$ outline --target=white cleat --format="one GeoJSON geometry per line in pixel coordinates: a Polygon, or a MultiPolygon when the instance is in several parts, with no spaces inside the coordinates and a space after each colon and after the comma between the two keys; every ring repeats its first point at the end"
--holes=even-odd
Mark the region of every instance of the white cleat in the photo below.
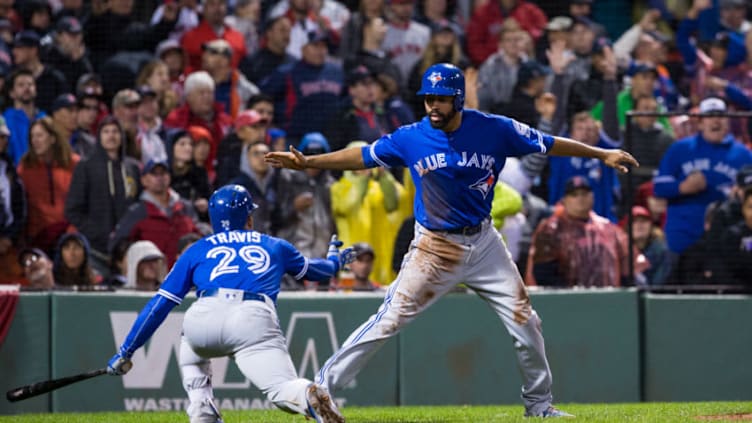
{"type": "Polygon", "coordinates": [[[205,399],[194,407],[194,404],[189,405],[188,412],[190,419],[190,423],[223,423],[220,411],[212,399],[205,399]]]}
{"type": "Polygon", "coordinates": [[[308,385],[306,392],[306,398],[308,405],[308,411],[311,417],[314,418],[317,423],[344,423],[345,419],[338,409],[328,392],[323,388],[315,384],[308,385]]]}
{"type": "Polygon", "coordinates": [[[548,408],[539,413],[535,414],[526,412],[524,417],[531,417],[552,418],[574,418],[575,416],[560,410],[550,405],[548,408]]]}

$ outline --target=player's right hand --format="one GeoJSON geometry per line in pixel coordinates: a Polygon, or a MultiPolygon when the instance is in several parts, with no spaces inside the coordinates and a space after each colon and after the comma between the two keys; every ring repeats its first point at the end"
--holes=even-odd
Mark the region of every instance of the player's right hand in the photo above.
{"type": "Polygon", "coordinates": [[[277,168],[286,168],[298,170],[304,170],[307,166],[307,158],[298,150],[294,147],[290,146],[290,152],[272,152],[266,153],[264,160],[268,163],[277,168]]]}
{"type": "Polygon", "coordinates": [[[132,363],[130,359],[122,356],[121,353],[117,353],[110,359],[107,366],[107,370],[108,374],[116,376],[126,374],[132,367],[132,363]]]}
{"type": "Polygon", "coordinates": [[[329,249],[327,253],[327,259],[335,262],[339,264],[339,268],[342,269],[348,264],[354,261],[356,254],[354,250],[350,247],[345,249],[341,251],[339,249],[344,243],[338,239],[336,234],[333,234],[329,244],[329,249]]]}

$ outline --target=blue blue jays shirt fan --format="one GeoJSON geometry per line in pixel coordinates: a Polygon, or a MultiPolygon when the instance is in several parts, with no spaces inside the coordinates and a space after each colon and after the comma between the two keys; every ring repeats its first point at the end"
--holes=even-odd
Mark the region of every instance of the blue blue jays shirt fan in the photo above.
{"type": "Polygon", "coordinates": [[[461,126],[455,131],[449,133],[431,127],[428,117],[424,117],[420,122],[401,127],[391,134],[383,136],[371,145],[363,147],[362,154],[366,167],[385,166],[405,166],[409,168],[416,187],[414,210],[417,222],[432,230],[448,230],[477,225],[489,216],[497,177],[504,165],[507,157],[517,157],[532,153],[546,153],[553,145],[553,137],[507,117],[487,114],[474,110],[467,109],[462,112],[461,126]]]}
{"type": "Polygon", "coordinates": [[[237,230],[217,233],[197,241],[180,257],[160,287],[159,294],[179,304],[194,284],[198,293],[208,289],[225,288],[244,290],[266,295],[275,301],[280,289],[280,281],[283,274],[288,273],[300,280],[308,270],[309,260],[298,252],[289,242],[250,230],[237,230]]]}

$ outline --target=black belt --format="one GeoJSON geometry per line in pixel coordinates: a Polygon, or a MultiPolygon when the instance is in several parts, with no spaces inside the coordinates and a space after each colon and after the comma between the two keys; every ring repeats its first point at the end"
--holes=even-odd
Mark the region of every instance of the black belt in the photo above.
{"type": "MultiPolygon", "coordinates": [[[[252,300],[264,302],[266,301],[264,296],[260,294],[253,292],[247,291],[243,291],[243,301],[252,300]]],[[[210,288],[200,292],[197,296],[200,298],[205,297],[217,297],[219,294],[219,288],[210,288]]]]}
{"type": "Polygon", "coordinates": [[[482,222],[474,226],[468,226],[452,229],[444,230],[444,232],[451,234],[461,234],[467,236],[473,235],[478,233],[482,230],[483,222],[482,222]]]}

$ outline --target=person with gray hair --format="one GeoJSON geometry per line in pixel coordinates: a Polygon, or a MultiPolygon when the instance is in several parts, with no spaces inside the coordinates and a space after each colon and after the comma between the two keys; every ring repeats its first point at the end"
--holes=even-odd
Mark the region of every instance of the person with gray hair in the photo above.
{"type": "Polygon", "coordinates": [[[186,79],[184,86],[185,101],[183,105],[171,111],[166,118],[164,124],[165,128],[187,128],[191,126],[200,126],[206,128],[211,133],[210,149],[206,167],[209,174],[213,174],[216,156],[217,148],[221,140],[229,131],[232,121],[231,117],[225,112],[221,104],[215,101],[215,82],[207,71],[199,71],[190,74],[186,79]]]}

